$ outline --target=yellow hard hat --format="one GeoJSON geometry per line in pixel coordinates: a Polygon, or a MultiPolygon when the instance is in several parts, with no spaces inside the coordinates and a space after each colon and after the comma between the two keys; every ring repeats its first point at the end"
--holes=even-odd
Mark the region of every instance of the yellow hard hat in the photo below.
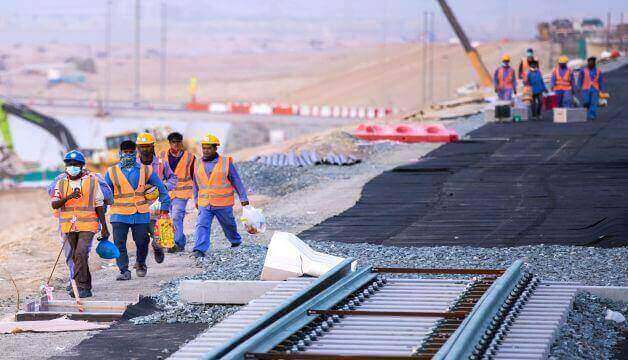
{"type": "Polygon", "coordinates": [[[152,202],[154,201],[158,198],[159,194],[158,188],[156,186],[148,185],[147,186],[144,192],[144,196],[147,201],[152,202]]]}
{"type": "Polygon", "coordinates": [[[566,64],[569,60],[568,57],[563,55],[558,58],[558,63],[562,64],[566,64]]]}
{"type": "Polygon", "coordinates": [[[149,133],[143,132],[145,133],[142,133],[138,134],[136,142],[137,145],[151,145],[155,143],[155,139],[154,136],[149,133]]]}
{"type": "Polygon", "coordinates": [[[511,60],[509,55],[508,54],[504,54],[501,59],[503,61],[509,61],[511,60]]]}
{"type": "Polygon", "coordinates": [[[218,138],[215,136],[211,134],[206,134],[201,140],[201,144],[204,145],[211,144],[215,145],[220,146],[220,142],[218,138]]]}

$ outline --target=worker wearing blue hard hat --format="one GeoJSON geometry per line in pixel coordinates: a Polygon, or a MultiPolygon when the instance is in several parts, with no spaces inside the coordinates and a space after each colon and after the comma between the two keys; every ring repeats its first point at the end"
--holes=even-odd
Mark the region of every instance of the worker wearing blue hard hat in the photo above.
{"type": "Polygon", "coordinates": [[[64,155],[65,172],[56,182],[53,193],[51,204],[59,221],[60,232],[64,235],[64,243],[69,244],[70,256],[73,265],[70,278],[71,283],[75,283],[77,292],[69,291],[70,296],[74,297],[76,295],[83,298],[92,296],[91,274],[89,268],[88,257],[93,237],[100,230],[101,238],[110,237],[106,222],[104,206],[104,196],[97,177],[84,169],[86,164],[85,156],[79,151],[73,150],[64,155]]]}

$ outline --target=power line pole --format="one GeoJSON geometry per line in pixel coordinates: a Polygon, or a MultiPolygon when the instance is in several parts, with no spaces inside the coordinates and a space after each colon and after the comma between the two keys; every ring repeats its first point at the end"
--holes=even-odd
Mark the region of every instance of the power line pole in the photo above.
{"type": "Polygon", "coordinates": [[[105,89],[104,112],[109,114],[110,99],[111,77],[111,63],[112,59],[111,50],[111,34],[112,4],[112,0],[107,0],[107,9],[105,29],[105,50],[106,54],[105,77],[105,89]]]}
{"type": "Polygon", "coordinates": [[[161,62],[160,67],[160,99],[162,102],[165,101],[166,95],[167,71],[166,73],[167,59],[167,9],[166,0],[161,0],[161,49],[160,58],[161,62]]]}
{"type": "Polygon", "coordinates": [[[140,40],[140,27],[141,13],[140,15],[141,7],[140,0],[135,0],[135,38],[134,67],[135,72],[134,79],[134,103],[137,107],[140,102],[140,40]]]}
{"type": "Polygon", "coordinates": [[[610,48],[610,44],[611,38],[610,40],[611,26],[611,12],[607,12],[607,21],[606,40],[606,49],[609,50],[610,48]]]}
{"type": "Polygon", "coordinates": [[[435,63],[434,58],[434,20],[435,16],[434,12],[430,12],[429,17],[430,21],[429,22],[429,35],[428,39],[429,43],[430,54],[429,65],[430,63],[429,74],[429,99],[431,103],[434,101],[434,67],[435,63]]]}
{"type": "Polygon", "coordinates": [[[421,63],[422,69],[422,107],[427,103],[427,73],[428,69],[427,64],[428,55],[427,57],[428,46],[427,42],[428,20],[428,12],[424,10],[423,15],[423,29],[421,37],[422,39],[422,65],[421,63]]]}

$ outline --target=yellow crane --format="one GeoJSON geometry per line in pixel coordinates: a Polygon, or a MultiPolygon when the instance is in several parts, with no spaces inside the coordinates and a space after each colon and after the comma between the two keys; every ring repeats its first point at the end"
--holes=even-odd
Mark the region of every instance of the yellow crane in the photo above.
{"type": "Polygon", "coordinates": [[[447,4],[446,0],[437,0],[437,1],[441,7],[444,14],[448,20],[471,62],[471,64],[480,78],[480,85],[487,87],[492,87],[493,82],[491,76],[476,49],[472,46],[469,40],[449,5],[447,4]]]}

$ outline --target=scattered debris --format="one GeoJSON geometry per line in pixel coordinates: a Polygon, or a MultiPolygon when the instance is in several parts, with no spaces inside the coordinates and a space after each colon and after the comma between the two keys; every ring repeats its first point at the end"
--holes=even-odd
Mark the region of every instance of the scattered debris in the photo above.
{"type": "Polygon", "coordinates": [[[26,321],[0,322],[0,333],[5,334],[13,334],[25,332],[55,332],[76,331],[97,330],[109,328],[109,325],[79,320],[72,320],[65,317],[61,317],[52,320],[26,321]]]}
{"type": "Polygon", "coordinates": [[[290,278],[306,275],[317,277],[320,276],[344,260],[343,258],[315,251],[295,235],[290,233],[276,231],[269,244],[260,280],[286,280],[290,278]]]}
{"type": "Polygon", "coordinates": [[[627,319],[621,313],[608,309],[607,310],[605,320],[613,321],[617,323],[621,323],[625,321],[627,319]]]}
{"type": "Polygon", "coordinates": [[[337,154],[330,152],[326,155],[322,157],[318,155],[316,151],[312,150],[303,150],[297,155],[295,151],[291,151],[286,154],[280,153],[275,153],[270,155],[260,156],[255,156],[250,160],[253,161],[274,166],[294,166],[298,167],[318,165],[353,165],[361,162],[361,160],[351,155],[337,154]]]}

